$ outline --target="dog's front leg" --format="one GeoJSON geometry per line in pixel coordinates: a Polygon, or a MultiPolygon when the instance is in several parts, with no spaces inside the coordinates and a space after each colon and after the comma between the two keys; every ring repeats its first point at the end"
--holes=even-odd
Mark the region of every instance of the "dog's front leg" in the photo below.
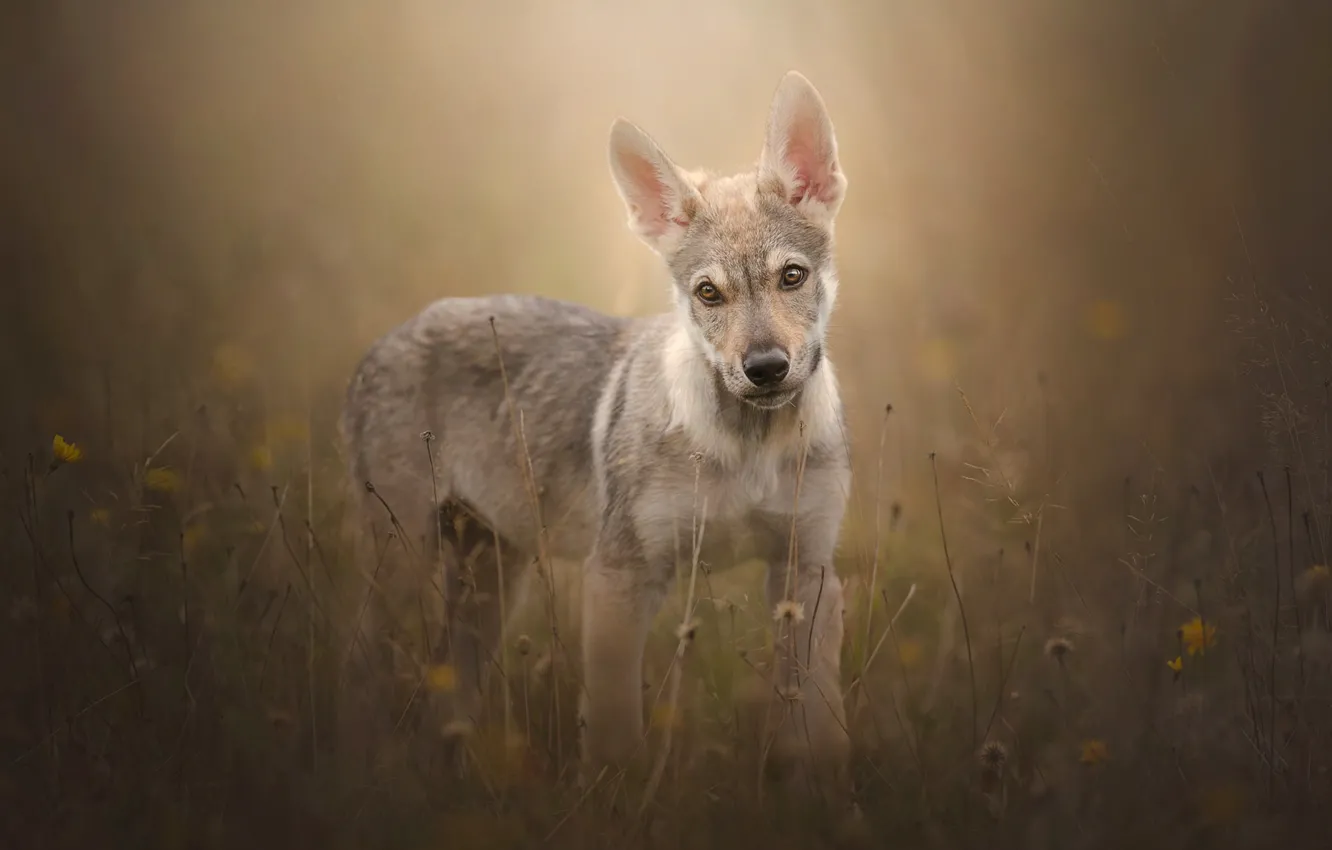
{"type": "MultiPolygon", "coordinates": [[[[845,499],[837,489],[813,487],[819,496],[794,519],[796,544],[793,552],[790,543],[793,517],[766,516],[762,526],[768,565],[767,594],[774,623],[774,687],[779,696],[772,752],[776,759],[821,786],[813,790],[826,794],[841,790],[850,749],[842,696],[840,670],[844,606],[842,586],[833,561],[845,499]]],[[[817,476],[810,476],[806,484],[817,484],[817,476]]]]}
{"type": "Polygon", "coordinates": [[[628,767],[640,750],[643,716],[642,660],[647,634],[664,596],[664,584],[630,533],[619,534],[604,531],[585,567],[583,582],[583,687],[581,712],[584,780],[594,778],[603,767],[613,771],[628,767]]]}

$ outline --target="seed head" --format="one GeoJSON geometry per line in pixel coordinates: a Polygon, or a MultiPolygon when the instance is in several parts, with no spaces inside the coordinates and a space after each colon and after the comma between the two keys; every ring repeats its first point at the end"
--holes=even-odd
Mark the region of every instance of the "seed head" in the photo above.
{"type": "Polygon", "coordinates": [[[978,754],[978,759],[982,768],[987,771],[996,774],[1002,771],[1007,762],[1008,754],[1006,747],[1000,742],[992,740],[983,744],[978,754]]]}
{"type": "Polygon", "coordinates": [[[801,622],[804,618],[804,607],[802,603],[787,599],[780,602],[775,606],[774,613],[774,620],[792,622],[801,622]]]}
{"type": "Polygon", "coordinates": [[[531,669],[531,675],[536,679],[540,680],[550,672],[553,665],[553,655],[548,651],[542,653],[534,663],[531,669]]]}
{"type": "Polygon", "coordinates": [[[676,632],[677,639],[687,642],[692,642],[694,638],[698,624],[698,620],[691,620],[683,622],[677,627],[676,632]]]}
{"type": "Polygon", "coordinates": [[[1044,650],[1046,656],[1062,664],[1067,656],[1072,653],[1074,649],[1074,645],[1068,638],[1062,637],[1055,637],[1048,640],[1045,645],[1044,650]]]}

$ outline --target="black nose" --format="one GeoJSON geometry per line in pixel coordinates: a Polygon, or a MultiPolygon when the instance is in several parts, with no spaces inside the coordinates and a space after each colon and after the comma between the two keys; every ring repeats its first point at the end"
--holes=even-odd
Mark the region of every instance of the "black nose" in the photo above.
{"type": "Polygon", "coordinates": [[[757,387],[767,387],[781,382],[789,373],[789,361],[787,355],[780,348],[767,348],[765,349],[752,349],[746,353],[742,365],[744,373],[748,380],[757,387]]]}

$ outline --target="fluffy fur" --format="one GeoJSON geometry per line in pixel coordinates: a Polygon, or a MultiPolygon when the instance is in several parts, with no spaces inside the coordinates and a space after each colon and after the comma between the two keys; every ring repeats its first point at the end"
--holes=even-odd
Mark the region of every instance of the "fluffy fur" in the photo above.
{"type": "MultiPolygon", "coordinates": [[[[769,563],[768,602],[796,601],[804,607],[792,640],[779,640],[778,686],[800,690],[776,752],[838,769],[847,748],[838,666],[842,634],[842,592],[832,561],[850,484],[841,405],[825,338],[838,287],[833,250],[833,221],[846,191],[832,126],[820,97],[804,76],[791,72],[776,91],[761,156],[751,172],[724,177],[680,169],[644,131],[620,119],[610,129],[610,170],[629,214],[629,228],[658,253],[671,273],[673,309],[654,318],[616,319],[574,304],[536,297],[446,298],[379,339],[360,362],[348,391],[342,424],[358,503],[363,572],[385,586],[391,573],[446,574],[448,633],[438,652],[460,672],[459,688],[444,707],[454,729],[479,711],[481,685],[498,637],[499,570],[510,589],[540,550],[539,521],[547,525],[550,556],[583,561],[583,750],[587,767],[623,764],[639,749],[643,716],[641,665],[646,635],[676,568],[676,530],[691,528],[696,496],[706,505],[705,551],[726,559],[740,540],[769,563]],[[787,364],[782,378],[757,384],[745,364],[764,351],[779,352],[787,364]],[[521,412],[540,521],[528,493],[523,450],[510,418],[510,402],[521,412]],[[399,538],[385,550],[384,535],[396,523],[399,538]],[[431,460],[421,437],[429,431],[431,460]]],[[[392,626],[372,616],[358,619],[374,646],[392,626]]]]}

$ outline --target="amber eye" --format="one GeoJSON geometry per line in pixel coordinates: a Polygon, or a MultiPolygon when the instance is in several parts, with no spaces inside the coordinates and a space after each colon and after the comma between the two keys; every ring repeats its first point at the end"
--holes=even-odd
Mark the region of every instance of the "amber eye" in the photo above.
{"type": "Polygon", "coordinates": [[[800,266],[792,264],[785,267],[782,274],[781,284],[784,289],[793,289],[797,288],[803,284],[807,278],[808,274],[807,270],[800,266]]]}
{"type": "Polygon", "coordinates": [[[707,304],[718,304],[722,299],[721,294],[717,287],[709,281],[705,280],[696,287],[696,296],[702,301],[707,304]]]}

